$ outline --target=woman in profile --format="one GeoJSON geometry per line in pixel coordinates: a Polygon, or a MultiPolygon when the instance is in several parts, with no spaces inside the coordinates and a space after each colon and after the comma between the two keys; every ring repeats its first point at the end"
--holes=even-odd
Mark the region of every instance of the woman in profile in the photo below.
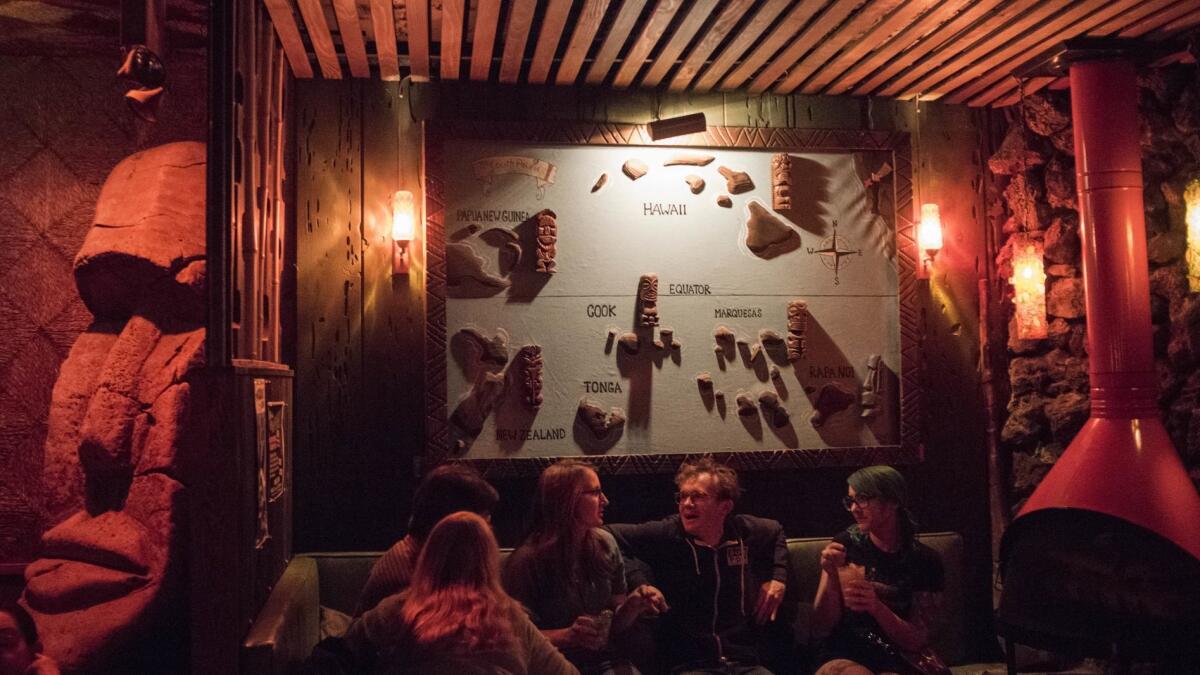
{"type": "Polygon", "coordinates": [[[506,594],[499,582],[499,551],[487,521],[472,512],[457,512],[443,518],[431,531],[418,558],[408,590],[386,598],[352,625],[345,639],[358,664],[376,673],[427,673],[577,675],[577,671],[532,624],[518,603],[506,594]]]}
{"type": "Polygon", "coordinates": [[[858,470],[848,478],[848,491],[843,503],[856,523],[835,537],[821,553],[821,574],[811,622],[815,633],[829,633],[818,651],[818,675],[869,675],[873,673],[950,673],[929,648],[930,628],[935,623],[944,579],[943,567],[938,553],[916,540],[916,528],[907,507],[906,486],[903,476],[890,466],[872,466],[858,470]]]}
{"type": "Polygon", "coordinates": [[[545,469],[540,477],[535,498],[533,528],[525,541],[506,561],[503,580],[508,593],[524,604],[536,626],[582,673],[637,673],[637,669],[609,646],[609,635],[623,633],[644,613],[656,614],[667,608],[661,592],[645,584],[628,594],[623,560],[613,535],[602,529],[604,508],[608,503],[597,474],[588,464],[575,460],[563,460],[545,469]]]}

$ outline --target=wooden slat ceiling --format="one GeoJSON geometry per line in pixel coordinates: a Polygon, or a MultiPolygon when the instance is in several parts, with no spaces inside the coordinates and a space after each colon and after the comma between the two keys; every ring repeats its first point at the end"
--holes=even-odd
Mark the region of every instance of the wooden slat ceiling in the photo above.
{"type": "Polygon", "coordinates": [[[595,85],[616,88],[657,88],[678,92],[740,91],[751,93],[875,96],[942,101],[973,106],[1003,106],[1044,87],[1063,88],[1062,78],[1037,76],[1018,80],[1016,71],[1033,57],[1077,36],[1135,38],[1169,47],[1157,63],[1192,62],[1200,37],[1200,0],[263,0],[297,77],[365,77],[487,81],[511,84],[595,85]]]}

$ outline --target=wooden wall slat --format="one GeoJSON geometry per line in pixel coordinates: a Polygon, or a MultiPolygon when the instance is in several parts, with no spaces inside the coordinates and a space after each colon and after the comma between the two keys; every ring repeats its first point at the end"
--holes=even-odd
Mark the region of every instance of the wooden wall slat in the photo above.
{"type": "MultiPolygon", "coordinates": [[[[772,75],[764,74],[753,81],[750,88],[751,93],[762,93],[783,74],[784,78],[776,87],[774,92],[783,94],[791,93],[835,56],[845,45],[861,42],[867,34],[881,23],[901,4],[903,0],[877,0],[854,13],[848,20],[831,10],[826,12],[833,15],[829,24],[837,28],[834,32],[824,37],[814,37],[813,43],[800,48],[795,44],[773,61],[781,67],[772,75]]],[[[846,3],[852,8],[852,3],[846,3]]]]}
{"type": "Polygon", "coordinates": [[[554,82],[559,85],[569,85],[574,84],[592,42],[608,9],[610,0],[586,0],[577,18],[576,24],[567,48],[560,62],[554,82]]]}
{"type": "MultiPolygon", "coordinates": [[[[872,27],[857,39],[855,43],[844,49],[815,73],[803,84],[802,93],[818,93],[866,55],[886,45],[889,37],[893,36],[911,25],[924,13],[936,4],[930,0],[907,0],[900,8],[872,27]]],[[[960,4],[951,0],[950,5],[960,4]]]]}
{"type": "MultiPolygon", "coordinates": [[[[918,20],[893,37],[832,81],[823,93],[830,95],[842,95],[871,73],[890,63],[903,51],[913,47],[926,36],[931,34],[937,27],[950,20],[972,0],[950,0],[937,5],[918,20]]],[[[992,0],[990,4],[994,4],[1000,0],[992,0]]]]}
{"type": "Polygon", "coordinates": [[[323,77],[330,79],[341,79],[342,75],[337,53],[319,0],[297,0],[298,7],[305,23],[309,38],[318,61],[323,77]]]}
{"type": "Polygon", "coordinates": [[[527,78],[527,82],[531,84],[545,84],[572,5],[572,0],[550,0],[549,5],[544,12],[543,18],[534,53],[527,78]]]}
{"type": "MultiPolygon", "coordinates": [[[[753,0],[730,0],[711,27],[699,40],[680,66],[668,86],[669,91],[681,91],[687,88],[703,66],[710,54],[722,43],[751,7],[753,0]]],[[[767,6],[777,8],[771,18],[778,14],[787,3],[782,0],[772,0],[767,6]]],[[[746,46],[750,45],[747,39],[746,46]]]]}
{"type": "Polygon", "coordinates": [[[508,17],[505,24],[504,45],[498,80],[502,83],[514,83],[518,81],[529,33],[537,8],[537,0],[515,0],[514,4],[510,7],[508,17]]]}
{"type": "Polygon", "coordinates": [[[314,75],[292,11],[292,4],[287,0],[263,0],[280,42],[287,56],[288,62],[295,77],[308,79],[314,75]]]}
{"type": "Polygon", "coordinates": [[[924,83],[931,74],[941,76],[946,63],[955,60],[967,52],[976,53],[983,47],[984,53],[1000,40],[997,36],[1010,34],[1015,31],[1009,27],[1015,24],[1024,25],[1023,18],[1032,14],[1040,16],[1063,8],[1070,0],[1017,0],[1013,2],[1006,2],[1000,9],[969,29],[966,34],[956,36],[921,62],[908,67],[901,76],[875,93],[879,95],[899,97],[900,93],[914,90],[914,83],[924,83]]]}
{"type": "Polygon", "coordinates": [[[1088,35],[1098,37],[1112,36],[1143,18],[1175,3],[1178,0],[1146,0],[1127,12],[1093,29],[1088,35]]]}
{"type": "Polygon", "coordinates": [[[612,65],[632,30],[641,11],[647,0],[623,0],[620,10],[592,63],[585,77],[585,83],[593,85],[597,85],[603,82],[610,70],[612,65]]]}
{"type": "Polygon", "coordinates": [[[707,91],[715,85],[722,90],[735,89],[743,83],[777,51],[797,34],[825,3],[825,0],[802,0],[799,4],[792,8],[768,35],[765,39],[758,41],[751,38],[746,44],[757,44],[754,50],[743,60],[741,64],[726,75],[715,73],[720,58],[701,77],[695,88],[698,91],[707,91]],[[720,85],[716,85],[715,74],[718,79],[723,75],[720,85]]]}
{"type": "Polygon", "coordinates": [[[718,0],[698,0],[687,13],[685,17],[642,79],[639,86],[644,87],[656,87],[664,78],[677,59],[709,17],[718,4],[718,0]]]}
{"type": "Polygon", "coordinates": [[[490,71],[501,6],[501,0],[479,0],[475,13],[474,29],[472,39],[472,45],[470,79],[476,81],[483,81],[488,79],[490,71]]]}
{"type": "Polygon", "coordinates": [[[952,93],[945,97],[946,102],[957,104],[978,100],[991,102],[984,97],[975,97],[980,91],[993,89],[996,82],[1015,88],[1016,84],[1009,75],[1028,60],[1030,53],[1037,53],[1039,46],[1051,42],[1058,42],[1084,34],[1091,28],[1133,5],[1140,0],[1104,0],[1100,2],[1089,0],[1075,5],[1069,10],[1002,49],[989,55],[980,62],[963,71],[940,86],[952,93]]]}
{"type": "Polygon", "coordinates": [[[623,89],[629,86],[645,64],[645,60],[663,37],[673,18],[683,4],[683,0],[658,0],[656,5],[641,32],[625,56],[621,67],[614,78],[612,86],[619,89],[623,89]]]}
{"type": "Polygon", "coordinates": [[[381,78],[385,81],[398,81],[400,76],[394,14],[391,0],[370,0],[371,17],[381,78]]]}
{"type": "Polygon", "coordinates": [[[440,57],[440,77],[449,80],[458,80],[461,66],[461,55],[465,15],[465,0],[443,0],[442,7],[440,57]]]}
{"type": "Polygon", "coordinates": [[[408,49],[411,76],[418,81],[429,81],[431,72],[430,63],[430,25],[429,0],[406,0],[407,17],[408,49]]]}
{"type": "Polygon", "coordinates": [[[985,17],[998,5],[1007,0],[985,0],[980,3],[972,6],[943,25],[937,28],[934,33],[922,39],[909,49],[893,59],[882,64],[881,68],[864,81],[856,85],[851,93],[857,96],[877,94],[880,86],[942,47],[964,29],[985,17]]]}
{"type": "Polygon", "coordinates": [[[333,0],[333,6],[337,20],[342,43],[342,48],[346,56],[351,76],[359,78],[365,78],[370,76],[370,71],[355,0],[333,0]]]}
{"type": "Polygon", "coordinates": [[[1196,9],[1195,0],[1186,0],[1147,17],[1125,28],[1119,33],[1119,37],[1126,38],[1140,37],[1196,9]]]}

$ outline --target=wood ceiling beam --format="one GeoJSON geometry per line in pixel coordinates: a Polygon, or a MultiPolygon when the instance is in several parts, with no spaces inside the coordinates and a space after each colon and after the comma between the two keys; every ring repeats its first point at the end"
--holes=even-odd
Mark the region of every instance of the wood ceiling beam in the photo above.
{"type": "Polygon", "coordinates": [[[1200,8],[1197,8],[1191,13],[1181,17],[1154,31],[1153,36],[1169,37],[1192,28],[1200,24],[1200,8]]]}
{"type": "Polygon", "coordinates": [[[818,40],[806,56],[802,56],[805,50],[794,49],[795,58],[786,53],[776,60],[786,66],[782,71],[769,79],[765,75],[755,79],[750,88],[752,93],[758,93],[769,87],[782,74],[784,79],[773,89],[777,93],[788,95],[820,70],[828,66],[829,62],[847,45],[861,43],[865,37],[882,23],[902,4],[903,0],[878,0],[859,9],[826,38],[818,40]]]}
{"type": "Polygon", "coordinates": [[[304,20],[307,32],[323,76],[330,79],[342,79],[337,53],[319,0],[298,0],[298,7],[304,20]]]}
{"type": "Polygon", "coordinates": [[[723,90],[735,89],[746,81],[777,51],[795,37],[801,30],[825,4],[825,0],[803,0],[792,8],[779,22],[766,38],[760,41],[751,39],[746,45],[758,44],[739,65],[727,74],[723,72],[716,72],[715,63],[702,76],[695,89],[699,91],[707,91],[715,86],[723,90]],[[715,82],[723,76],[718,86],[715,82]]]}
{"type": "Polygon", "coordinates": [[[622,47],[627,40],[634,27],[646,0],[624,0],[618,14],[593,61],[585,77],[585,83],[592,85],[601,84],[606,77],[622,47]]]}
{"type": "Polygon", "coordinates": [[[945,100],[950,103],[964,103],[1002,79],[1026,62],[1031,53],[1037,53],[1044,45],[1058,43],[1085,34],[1090,29],[1124,10],[1140,0],[1085,0],[1074,5],[1068,10],[1042,25],[1035,30],[962,71],[939,87],[951,92],[945,100]]]}
{"type": "Polygon", "coordinates": [[[445,80],[455,80],[459,79],[461,64],[464,24],[465,20],[465,0],[443,0],[440,25],[440,58],[439,69],[440,77],[445,80]]]}
{"type": "Polygon", "coordinates": [[[1138,22],[1123,29],[1118,35],[1123,38],[1134,38],[1146,35],[1196,9],[1195,0],[1185,0],[1145,18],[1138,22]]]}
{"type": "Polygon", "coordinates": [[[673,18],[683,4],[683,0],[658,0],[650,16],[644,25],[641,32],[627,53],[611,84],[614,88],[623,89],[629,86],[645,64],[646,59],[665,34],[673,18]]]}
{"type": "Polygon", "coordinates": [[[333,0],[333,6],[338,25],[343,50],[346,55],[351,77],[362,78],[370,77],[370,73],[361,25],[359,21],[355,0],[333,0]]]}
{"type": "Polygon", "coordinates": [[[538,0],[516,0],[511,7],[505,24],[504,45],[499,74],[499,82],[509,84],[516,83],[519,77],[529,33],[537,8],[538,0]]]}
{"type": "Polygon", "coordinates": [[[1099,37],[1106,37],[1115,35],[1123,29],[1145,17],[1173,4],[1177,0],[1149,0],[1142,3],[1125,13],[1093,29],[1088,35],[1099,37]]]}
{"type": "MultiPolygon", "coordinates": [[[[666,45],[661,51],[653,64],[643,77],[639,86],[649,88],[658,86],[695,35],[708,19],[718,4],[718,0],[697,0],[678,27],[666,45]]],[[[734,1],[733,5],[740,4],[734,1]]]]}
{"type": "Polygon", "coordinates": [[[555,83],[559,85],[570,85],[574,84],[594,38],[608,9],[609,0],[587,0],[578,16],[573,33],[556,73],[555,83]]]}
{"type": "Polygon", "coordinates": [[[545,84],[572,5],[572,0],[550,0],[550,4],[545,11],[537,43],[529,71],[527,81],[531,84],[545,84]]]}
{"type": "Polygon", "coordinates": [[[489,77],[494,49],[501,7],[501,0],[479,0],[475,13],[475,20],[472,41],[470,79],[474,81],[486,81],[489,77]]]}
{"type": "Polygon", "coordinates": [[[877,93],[881,95],[904,98],[926,91],[923,87],[934,83],[957,70],[961,65],[948,70],[948,63],[962,63],[965,54],[971,55],[967,63],[986,53],[1028,25],[1031,17],[1045,16],[1063,9],[1071,0],[1018,0],[1006,3],[999,10],[952,39],[923,61],[912,65],[896,80],[886,85],[877,93]]]}
{"type": "Polygon", "coordinates": [[[856,85],[851,93],[857,96],[878,94],[878,88],[891,79],[900,75],[908,68],[923,61],[928,55],[935,52],[951,41],[962,31],[991,14],[995,7],[1005,0],[985,0],[965,10],[927,36],[919,39],[917,43],[897,57],[887,62],[866,80],[856,85]]]}
{"type": "Polygon", "coordinates": [[[870,53],[832,81],[823,93],[829,95],[842,95],[872,72],[891,62],[901,52],[917,44],[920,40],[956,15],[970,0],[950,0],[947,2],[935,4],[934,8],[919,19],[885,42],[876,50],[870,53]]]}
{"type": "Polygon", "coordinates": [[[297,78],[308,79],[313,77],[313,71],[302,39],[292,11],[292,3],[288,0],[263,0],[265,6],[278,38],[284,51],[293,74],[297,78]]]}
{"type": "MultiPolygon", "coordinates": [[[[887,46],[890,38],[897,36],[908,27],[913,26],[920,16],[924,15],[931,9],[936,9],[940,4],[938,0],[908,0],[903,6],[872,28],[852,45],[844,49],[804,83],[802,89],[804,93],[819,93],[854,65],[862,61],[867,55],[887,46]]],[[[951,0],[946,4],[957,7],[961,1],[951,0]]]]}
{"type": "MultiPolygon", "coordinates": [[[[1059,80],[1056,76],[1030,77],[1024,82],[1024,96],[1029,96],[1059,80]]],[[[992,103],[992,107],[1004,107],[1021,102],[1022,94],[1020,88],[1015,87],[1008,91],[1005,96],[999,98],[992,103]]]]}
{"type": "MultiPolygon", "coordinates": [[[[703,66],[709,56],[726,38],[747,12],[754,0],[731,0],[725,4],[725,8],[710,28],[699,40],[677,70],[667,88],[671,91],[682,91],[687,88],[703,66]]],[[[767,7],[778,7],[771,19],[786,5],[786,1],[774,0],[767,7]]],[[[765,24],[759,31],[764,30],[765,24]]]]}
{"type": "Polygon", "coordinates": [[[410,72],[413,79],[419,81],[429,81],[431,72],[430,61],[430,15],[429,0],[406,0],[408,47],[408,52],[410,64],[410,72]]]}
{"type": "Polygon", "coordinates": [[[400,76],[394,14],[391,0],[371,0],[370,9],[376,49],[381,78],[385,81],[398,81],[400,76]]]}

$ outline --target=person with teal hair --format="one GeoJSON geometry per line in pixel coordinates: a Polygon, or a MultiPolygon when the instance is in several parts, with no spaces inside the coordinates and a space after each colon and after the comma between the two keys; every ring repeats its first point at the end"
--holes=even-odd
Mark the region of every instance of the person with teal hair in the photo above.
{"type": "Polygon", "coordinates": [[[821,553],[821,576],[814,605],[813,632],[825,635],[817,653],[817,675],[867,675],[890,672],[903,674],[949,672],[929,649],[930,628],[936,619],[945,577],[939,554],[916,540],[916,526],[908,507],[906,479],[896,470],[887,466],[869,466],[855,472],[847,479],[848,489],[843,504],[856,523],[834,537],[821,553]]]}

